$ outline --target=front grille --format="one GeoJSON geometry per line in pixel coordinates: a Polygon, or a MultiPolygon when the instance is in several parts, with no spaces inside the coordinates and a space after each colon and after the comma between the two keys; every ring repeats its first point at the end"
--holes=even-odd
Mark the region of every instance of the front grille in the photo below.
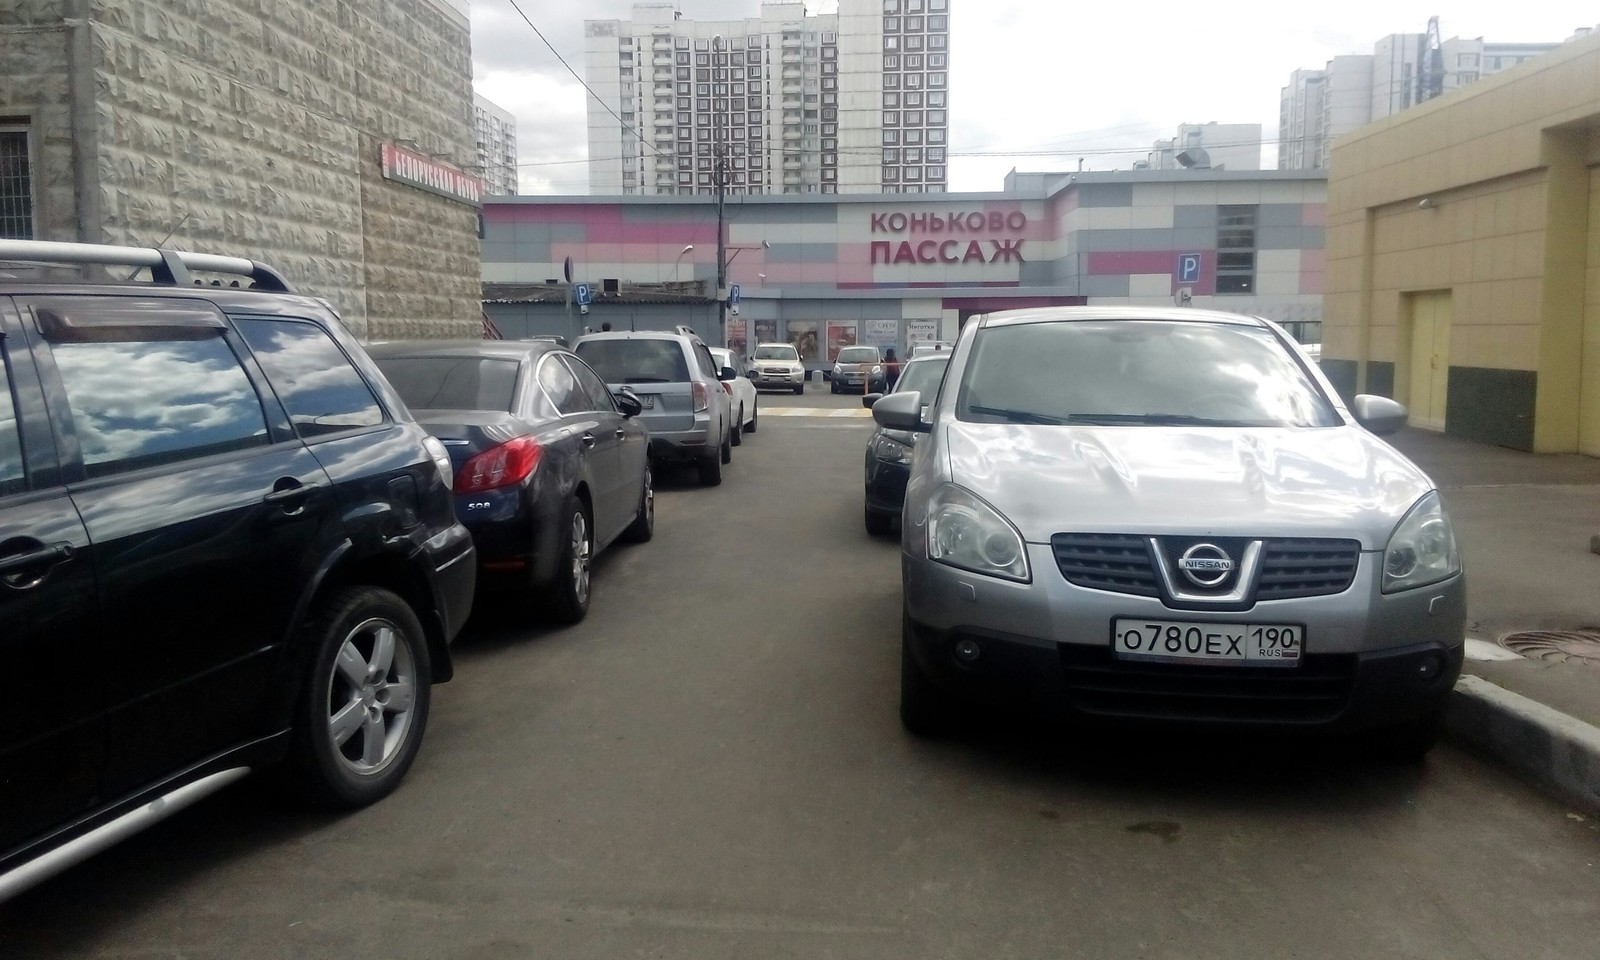
{"type": "Polygon", "coordinates": [[[1309,723],[1330,721],[1341,713],[1350,697],[1356,668],[1355,655],[1305,655],[1297,667],[1212,666],[1117,660],[1108,647],[1061,644],[1060,651],[1067,697],[1073,706],[1084,713],[1117,718],[1264,723],[1309,723]]]}
{"type": "Polygon", "coordinates": [[[1056,534],[1051,541],[1056,561],[1064,578],[1078,586],[1140,596],[1156,597],[1160,594],[1146,539],[1135,535],[1111,534],[1056,534]]]}
{"type": "Polygon", "coordinates": [[[1338,594],[1349,588],[1354,579],[1360,557],[1360,543],[1351,540],[1295,539],[1278,539],[1264,541],[1256,600],[1275,600],[1338,594]]]}

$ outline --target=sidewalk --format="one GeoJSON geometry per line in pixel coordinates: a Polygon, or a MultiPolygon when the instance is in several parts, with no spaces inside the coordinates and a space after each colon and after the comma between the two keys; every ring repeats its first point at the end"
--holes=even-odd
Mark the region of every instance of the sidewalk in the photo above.
{"type": "Polygon", "coordinates": [[[1519,656],[1500,644],[1507,635],[1527,631],[1600,635],[1600,555],[1591,552],[1591,536],[1600,535],[1600,459],[1573,455],[1537,455],[1473,443],[1423,431],[1406,430],[1390,441],[1431,475],[1441,489],[1461,545],[1468,582],[1468,658],[1450,719],[1450,732],[1591,813],[1600,814],[1600,642],[1548,638],[1546,658],[1537,649],[1519,656]],[[1586,651],[1594,658],[1586,662],[1572,653],[1586,651]]]}

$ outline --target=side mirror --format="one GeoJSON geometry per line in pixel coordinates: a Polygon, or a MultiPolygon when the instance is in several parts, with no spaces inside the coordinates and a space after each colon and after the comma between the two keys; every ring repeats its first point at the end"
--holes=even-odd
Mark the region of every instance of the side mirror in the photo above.
{"type": "Polygon", "coordinates": [[[630,419],[639,415],[643,410],[643,402],[632,389],[626,387],[621,390],[613,393],[613,398],[623,416],[630,419]]]}
{"type": "Polygon", "coordinates": [[[759,379],[759,372],[755,369],[749,369],[746,374],[746,378],[753,380],[759,379]]]}
{"type": "Polygon", "coordinates": [[[1389,398],[1372,395],[1357,395],[1349,406],[1358,423],[1373,433],[1381,436],[1393,434],[1406,425],[1408,414],[1406,408],[1401,404],[1389,398]]]}
{"type": "Polygon", "coordinates": [[[884,397],[872,405],[872,414],[875,421],[883,427],[913,432],[927,433],[931,431],[932,426],[922,418],[922,399],[919,391],[903,391],[884,397]]]}
{"type": "Polygon", "coordinates": [[[868,393],[862,396],[862,407],[871,409],[874,404],[885,395],[882,393],[868,393]]]}
{"type": "Polygon", "coordinates": [[[719,381],[731,381],[737,379],[737,373],[734,368],[730,366],[721,368],[719,375],[719,381]]]}

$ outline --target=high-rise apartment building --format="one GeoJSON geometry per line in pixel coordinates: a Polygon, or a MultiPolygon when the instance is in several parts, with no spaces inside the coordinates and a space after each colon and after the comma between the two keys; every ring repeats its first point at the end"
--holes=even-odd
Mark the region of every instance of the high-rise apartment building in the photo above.
{"type": "Polygon", "coordinates": [[[482,96],[474,94],[474,109],[477,161],[487,195],[514,195],[518,193],[518,167],[515,116],[482,96]]]}
{"type": "Polygon", "coordinates": [[[949,0],[840,0],[837,14],[807,15],[802,2],[763,2],[757,16],[735,21],[698,21],[682,18],[670,4],[638,4],[629,20],[586,21],[586,80],[597,96],[590,100],[588,135],[591,194],[712,194],[720,172],[730,194],[945,192],[947,182],[949,0]]]}
{"type": "MultiPolygon", "coordinates": [[[[1560,47],[1561,43],[1490,43],[1481,38],[1451,38],[1437,43],[1429,33],[1393,34],[1376,41],[1371,55],[1337,56],[1322,69],[1296,69],[1280,93],[1280,144],[1278,163],[1280,169],[1325,169],[1334,138],[1560,47]]],[[[1580,27],[1568,41],[1587,35],[1590,29],[1580,27]]]]}

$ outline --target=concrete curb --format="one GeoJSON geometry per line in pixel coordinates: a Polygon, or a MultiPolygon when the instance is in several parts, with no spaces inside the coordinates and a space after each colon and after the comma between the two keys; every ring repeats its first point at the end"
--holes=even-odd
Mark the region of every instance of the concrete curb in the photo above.
{"type": "Polygon", "coordinates": [[[1545,789],[1590,814],[1600,815],[1600,729],[1480,678],[1464,674],[1455,686],[1446,721],[1448,734],[1483,751],[1545,789]]]}

